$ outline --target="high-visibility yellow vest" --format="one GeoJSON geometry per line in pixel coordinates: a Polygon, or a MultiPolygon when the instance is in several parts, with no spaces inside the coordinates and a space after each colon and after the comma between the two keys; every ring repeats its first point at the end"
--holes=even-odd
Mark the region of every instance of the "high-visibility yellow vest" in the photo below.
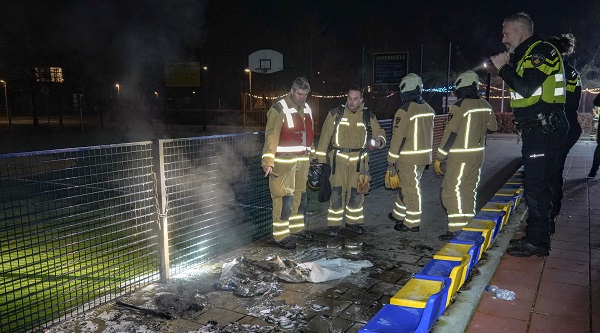
{"type": "Polygon", "coordinates": [[[545,58],[542,64],[538,65],[537,67],[533,65],[531,52],[535,46],[543,41],[537,41],[531,45],[525,53],[522,59],[518,61],[516,72],[519,76],[523,75],[525,69],[536,68],[546,74],[547,78],[537,90],[530,97],[526,98],[522,96],[511,88],[510,91],[511,97],[510,106],[513,108],[522,108],[534,105],[540,100],[550,104],[564,104],[566,100],[566,91],[563,60],[556,48],[552,46],[555,50],[557,55],[554,59],[545,58]]]}

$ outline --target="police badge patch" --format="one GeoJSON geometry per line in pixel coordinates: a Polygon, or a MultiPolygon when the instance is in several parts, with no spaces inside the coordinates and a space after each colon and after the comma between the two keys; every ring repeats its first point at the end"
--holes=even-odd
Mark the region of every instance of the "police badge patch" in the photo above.
{"type": "Polygon", "coordinates": [[[543,55],[539,54],[533,54],[532,56],[532,60],[531,60],[534,67],[537,67],[544,63],[545,59],[545,58],[543,55]]]}

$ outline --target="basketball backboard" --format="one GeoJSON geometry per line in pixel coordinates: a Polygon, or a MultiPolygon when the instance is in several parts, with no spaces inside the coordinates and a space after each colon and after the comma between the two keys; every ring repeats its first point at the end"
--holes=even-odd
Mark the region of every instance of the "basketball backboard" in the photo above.
{"type": "Polygon", "coordinates": [[[273,73],[279,71],[283,69],[283,55],[276,51],[268,49],[263,49],[254,52],[248,56],[248,61],[249,69],[253,72],[263,74],[268,74],[273,73]]]}

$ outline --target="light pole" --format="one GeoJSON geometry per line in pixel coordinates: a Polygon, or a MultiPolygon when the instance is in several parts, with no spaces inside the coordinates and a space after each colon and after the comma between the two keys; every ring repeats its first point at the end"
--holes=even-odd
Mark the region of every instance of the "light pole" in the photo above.
{"type": "Polygon", "coordinates": [[[0,80],[1,83],[3,83],[4,89],[5,104],[7,119],[8,119],[10,132],[11,134],[13,133],[11,116],[10,113],[8,106],[7,91],[7,82],[4,80],[0,80]]]}
{"type": "Polygon", "coordinates": [[[249,75],[249,98],[250,104],[249,109],[251,113],[252,111],[252,71],[249,69],[245,69],[245,73],[246,71],[249,75]]]}
{"type": "MultiPolygon", "coordinates": [[[[249,110],[251,114],[252,112],[252,71],[249,69],[245,69],[245,73],[246,71],[249,75],[249,110]]],[[[246,117],[244,115],[244,122],[243,127],[245,128],[246,117]]]]}
{"type": "Polygon", "coordinates": [[[205,88],[204,77],[203,72],[208,70],[208,66],[203,66],[200,71],[200,80],[201,88],[200,92],[201,96],[201,101],[202,119],[203,131],[206,131],[206,124],[205,103],[205,88]]]}
{"type": "Polygon", "coordinates": [[[115,86],[117,89],[117,97],[119,100],[120,96],[120,86],[117,82],[117,84],[115,84],[115,86]]]}

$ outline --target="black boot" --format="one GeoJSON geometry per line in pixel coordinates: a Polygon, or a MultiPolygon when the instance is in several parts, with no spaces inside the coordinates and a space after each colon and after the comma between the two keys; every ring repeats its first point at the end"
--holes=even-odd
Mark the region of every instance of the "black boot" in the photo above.
{"type": "Polygon", "coordinates": [[[286,249],[295,249],[296,247],[296,243],[294,239],[291,237],[289,236],[279,241],[277,241],[277,244],[286,249]]]}
{"type": "Polygon", "coordinates": [[[526,240],[513,245],[507,249],[506,254],[516,257],[529,257],[535,255],[540,257],[544,257],[549,255],[549,246],[537,246],[533,244],[526,240]]]}

